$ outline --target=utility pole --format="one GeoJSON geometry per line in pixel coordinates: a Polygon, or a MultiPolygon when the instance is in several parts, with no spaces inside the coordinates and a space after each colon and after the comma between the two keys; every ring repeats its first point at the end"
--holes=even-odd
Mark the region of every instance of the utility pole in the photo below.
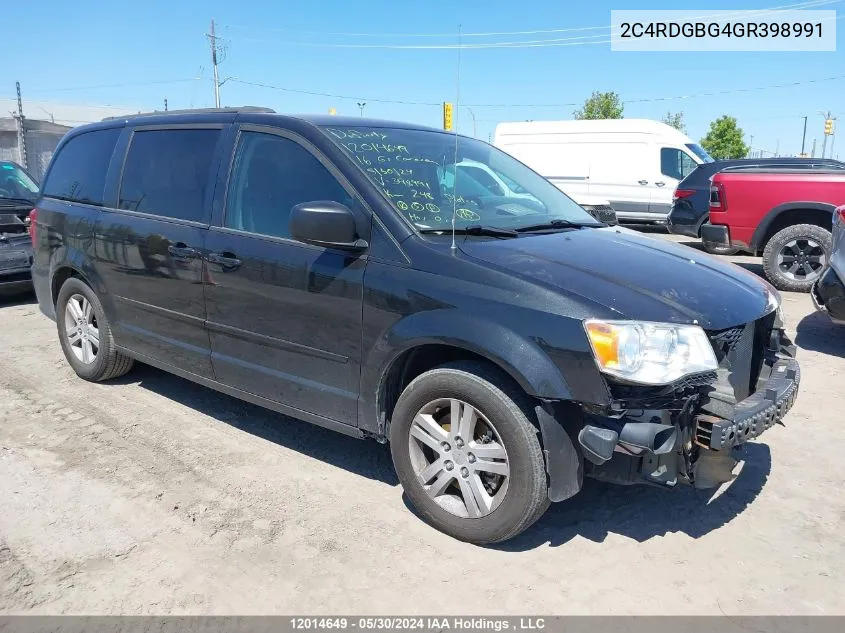
{"type": "Polygon", "coordinates": [[[813,140],[813,144],[811,153],[811,157],[815,158],[816,146],[817,139],[814,138],[813,140]]]}
{"type": "MultiPolygon", "coordinates": [[[[828,135],[826,129],[823,135],[822,153],[821,158],[825,158],[827,139],[828,135]]],[[[818,113],[824,116],[826,122],[832,118],[832,114],[829,110],[827,113],[820,111],[818,113]]]]}
{"type": "Polygon", "coordinates": [[[16,118],[17,122],[19,156],[21,166],[28,170],[26,146],[26,141],[25,118],[23,114],[20,82],[16,82],[17,102],[17,107],[18,109],[16,118]]]}
{"type": "Polygon", "coordinates": [[[210,42],[212,59],[213,71],[214,94],[215,100],[215,107],[220,109],[220,85],[218,71],[218,49],[219,51],[218,39],[215,34],[215,24],[214,20],[211,20],[211,25],[210,34],[206,34],[210,42]]]}
{"type": "Polygon", "coordinates": [[[806,133],[807,127],[807,123],[808,117],[804,115],[803,119],[804,119],[803,131],[801,151],[801,156],[803,157],[805,150],[806,133]]]}
{"type": "Polygon", "coordinates": [[[359,108],[360,112],[360,117],[363,118],[363,114],[364,108],[366,105],[366,103],[364,102],[358,102],[357,104],[359,108]]]}

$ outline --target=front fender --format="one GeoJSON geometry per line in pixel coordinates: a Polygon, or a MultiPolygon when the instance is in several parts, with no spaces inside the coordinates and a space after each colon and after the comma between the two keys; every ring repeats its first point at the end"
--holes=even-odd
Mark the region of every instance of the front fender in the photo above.
{"type": "Polygon", "coordinates": [[[570,400],[572,393],[561,373],[544,351],[533,341],[496,322],[486,320],[450,309],[413,314],[396,323],[383,339],[385,346],[393,351],[382,368],[384,370],[404,352],[414,347],[427,344],[441,344],[461,348],[486,358],[506,371],[529,395],[546,399],[570,400]]]}
{"type": "Polygon", "coordinates": [[[485,358],[502,369],[517,382],[526,393],[537,398],[555,400],[567,400],[572,398],[572,391],[561,373],[546,353],[533,341],[498,323],[472,316],[454,309],[443,309],[415,313],[400,319],[381,335],[362,362],[360,411],[359,422],[362,428],[375,433],[382,433],[383,420],[379,418],[379,397],[384,381],[393,365],[404,353],[417,347],[432,344],[446,345],[471,352],[485,358]]]}

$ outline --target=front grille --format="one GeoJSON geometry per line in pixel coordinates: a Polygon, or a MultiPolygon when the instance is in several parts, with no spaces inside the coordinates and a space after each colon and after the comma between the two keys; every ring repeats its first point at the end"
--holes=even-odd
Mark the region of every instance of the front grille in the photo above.
{"type": "Polygon", "coordinates": [[[772,314],[741,326],[707,332],[719,366],[719,374],[727,379],[732,388],[737,402],[754,393],[764,360],[776,314],[772,314]]]}
{"type": "Polygon", "coordinates": [[[710,335],[710,341],[717,358],[720,363],[724,357],[732,351],[741,338],[745,330],[745,326],[739,326],[719,331],[710,335]]]}
{"type": "Polygon", "coordinates": [[[650,409],[681,408],[685,400],[700,393],[718,378],[715,372],[705,372],[682,378],[668,385],[650,387],[641,385],[631,385],[609,380],[608,385],[616,408],[622,409],[645,408],[650,409]]]}
{"type": "Polygon", "coordinates": [[[613,208],[609,205],[591,205],[585,208],[594,218],[604,223],[611,224],[615,224],[617,221],[617,217],[613,208]]]}

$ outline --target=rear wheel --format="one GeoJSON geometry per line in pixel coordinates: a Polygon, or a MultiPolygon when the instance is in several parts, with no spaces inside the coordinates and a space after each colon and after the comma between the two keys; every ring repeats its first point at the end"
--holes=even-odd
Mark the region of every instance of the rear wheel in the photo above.
{"type": "Polygon", "coordinates": [[[788,291],[807,292],[815,281],[819,278],[827,265],[832,248],[832,234],[824,228],[816,225],[801,224],[787,227],[776,233],[767,243],[763,255],[763,265],[766,276],[777,289],[788,291]]]}
{"type": "Polygon", "coordinates": [[[536,521],[549,506],[544,461],[536,427],[529,420],[530,410],[524,395],[499,371],[482,363],[462,362],[442,366],[423,374],[412,381],[401,395],[393,413],[390,430],[391,451],[398,476],[408,497],[423,519],[438,529],[460,540],[481,544],[503,541],[517,535],[536,521]]]}
{"type": "Polygon", "coordinates": [[[65,357],[78,376],[89,381],[102,381],[118,377],[128,372],[133,364],[133,359],[116,350],[111,329],[98,297],[91,288],[78,278],[71,277],[62,285],[57,298],[56,310],[58,334],[65,357]]]}

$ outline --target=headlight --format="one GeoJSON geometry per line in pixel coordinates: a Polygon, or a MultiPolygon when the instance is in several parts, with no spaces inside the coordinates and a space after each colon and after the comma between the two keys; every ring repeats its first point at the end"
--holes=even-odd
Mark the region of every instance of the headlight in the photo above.
{"type": "Polygon", "coordinates": [[[632,382],[650,385],[668,384],[686,375],[716,370],[717,362],[709,341],[704,331],[698,325],[679,325],[664,323],[629,321],[610,321],[586,320],[585,327],[595,359],[602,372],[632,382]]]}

